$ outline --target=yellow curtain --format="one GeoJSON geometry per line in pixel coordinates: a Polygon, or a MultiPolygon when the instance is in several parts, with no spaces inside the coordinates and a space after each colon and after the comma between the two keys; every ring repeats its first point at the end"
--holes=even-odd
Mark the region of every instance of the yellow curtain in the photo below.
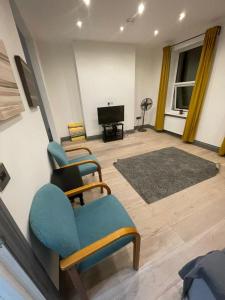
{"type": "Polygon", "coordinates": [[[209,80],[214,54],[215,47],[217,36],[220,30],[219,26],[208,29],[206,33],[203,45],[200,61],[196,76],[195,85],[193,90],[188,113],[182,138],[183,141],[188,142],[193,142],[196,134],[198,124],[201,111],[203,104],[208,82],[209,80]]]}
{"type": "Polygon", "coordinates": [[[171,52],[171,48],[172,47],[168,46],[163,48],[163,56],[161,72],[160,84],[158,96],[157,110],[156,114],[155,129],[158,131],[162,131],[164,128],[164,117],[166,101],[168,85],[170,68],[171,52]]]}
{"type": "Polygon", "coordinates": [[[224,154],[225,156],[225,138],[224,138],[223,142],[219,150],[219,155],[223,156],[224,154]]]}

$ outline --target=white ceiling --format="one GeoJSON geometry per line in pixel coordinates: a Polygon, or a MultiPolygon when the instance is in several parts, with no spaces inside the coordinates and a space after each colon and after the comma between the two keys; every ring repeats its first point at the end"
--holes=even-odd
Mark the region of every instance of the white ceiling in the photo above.
{"type": "Polygon", "coordinates": [[[126,24],[126,19],[132,16],[136,13],[139,0],[91,0],[91,4],[89,8],[84,5],[82,0],[15,0],[22,16],[29,29],[36,38],[47,40],[61,40],[61,41],[78,39],[132,43],[148,45],[152,47],[166,43],[179,41],[203,32],[212,25],[216,24],[220,25],[225,17],[225,0],[145,0],[146,9],[143,15],[137,17],[134,24],[126,24]],[[178,22],[179,12],[185,11],[187,15],[182,23],[178,22]],[[83,25],[82,29],[77,28],[76,21],[79,19],[83,21],[83,25]],[[155,38],[153,33],[155,29],[159,29],[159,35],[155,38]],[[121,25],[125,25],[124,33],[120,33],[119,28],[121,25]]]}

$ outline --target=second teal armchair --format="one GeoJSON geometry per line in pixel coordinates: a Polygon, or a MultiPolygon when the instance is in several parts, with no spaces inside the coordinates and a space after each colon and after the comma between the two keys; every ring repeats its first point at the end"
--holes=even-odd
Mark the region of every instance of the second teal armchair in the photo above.
{"type": "Polygon", "coordinates": [[[80,172],[81,176],[90,175],[88,174],[93,174],[98,171],[100,183],[101,181],[102,183],[102,176],[101,167],[95,155],[92,154],[91,150],[85,147],[80,147],[72,148],[68,150],[64,150],[62,146],[58,143],[54,141],[49,143],[48,148],[48,153],[52,156],[59,166],[60,168],[64,168],[72,165],[77,166],[80,172]],[[73,159],[69,159],[66,154],[66,152],[69,152],[76,151],[79,150],[86,150],[88,153],[88,155],[82,155],[73,159]]]}

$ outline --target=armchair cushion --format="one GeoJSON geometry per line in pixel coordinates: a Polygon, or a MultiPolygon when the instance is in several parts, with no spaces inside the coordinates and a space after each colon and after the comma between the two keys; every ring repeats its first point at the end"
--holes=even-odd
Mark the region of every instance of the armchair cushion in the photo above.
{"type": "MultiPolygon", "coordinates": [[[[57,253],[64,258],[85,247],[97,241],[119,229],[125,227],[136,227],[124,208],[114,196],[109,195],[96,200],[85,206],[73,209],[67,198],[59,188],[52,184],[47,184],[39,189],[35,195],[32,204],[30,212],[30,225],[32,230],[36,236],[44,245],[57,253]]],[[[80,271],[86,270],[100,261],[118,250],[133,240],[133,236],[128,236],[119,239],[108,246],[90,256],[78,265],[80,271]]]]}
{"type": "Polygon", "coordinates": [[[48,151],[53,157],[56,161],[60,167],[68,164],[68,159],[66,154],[61,145],[54,141],[48,144],[48,151]]]}
{"type": "MultiPolygon", "coordinates": [[[[97,162],[98,162],[96,156],[94,155],[85,155],[78,157],[75,158],[71,160],[69,160],[62,146],[58,143],[54,141],[48,144],[48,151],[56,161],[60,167],[70,164],[75,163],[73,162],[78,162],[86,160],[93,160],[97,162]]],[[[92,163],[88,164],[86,164],[79,166],[78,166],[81,176],[84,176],[93,173],[97,171],[97,165],[92,163]]]]}
{"type": "MultiPolygon", "coordinates": [[[[136,227],[124,208],[117,199],[113,195],[109,195],[96,200],[84,206],[85,207],[75,208],[74,211],[77,227],[81,248],[89,245],[94,242],[119,229],[123,227],[136,227]]],[[[133,236],[131,236],[119,240],[92,255],[80,264],[79,267],[80,271],[87,270],[101,260],[110,255],[132,241],[133,236]]]]}
{"type": "MultiPolygon", "coordinates": [[[[81,176],[84,176],[97,171],[97,165],[92,163],[88,164],[86,164],[78,166],[81,176]]],[[[69,164],[76,162],[78,162],[86,160],[93,160],[97,162],[98,162],[96,156],[94,155],[87,155],[83,156],[69,160],[69,164]]]]}
{"type": "Polygon", "coordinates": [[[65,257],[80,249],[80,243],[76,223],[74,216],[73,209],[68,199],[64,194],[59,188],[52,184],[47,184],[38,191],[34,197],[31,208],[30,213],[30,225],[32,230],[38,239],[47,247],[53,250],[57,253],[62,257],[65,257]]]}

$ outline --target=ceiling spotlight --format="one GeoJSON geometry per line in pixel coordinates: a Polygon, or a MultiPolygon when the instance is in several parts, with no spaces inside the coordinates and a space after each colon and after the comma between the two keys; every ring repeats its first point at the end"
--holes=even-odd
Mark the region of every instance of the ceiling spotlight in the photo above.
{"type": "Polygon", "coordinates": [[[157,36],[159,33],[159,31],[157,30],[154,31],[154,36],[157,36]]]}
{"type": "Polygon", "coordinates": [[[124,30],[124,26],[120,26],[120,31],[123,32],[124,30]]]}
{"type": "Polygon", "coordinates": [[[76,24],[77,26],[77,27],[81,28],[82,26],[82,21],[78,20],[76,24]]]}
{"type": "Polygon", "coordinates": [[[185,12],[181,12],[179,16],[179,20],[180,22],[186,17],[186,13],[185,12]]]}
{"type": "Polygon", "coordinates": [[[143,3],[140,3],[138,7],[138,14],[141,15],[142,15],[145,9],[145,7],[143,3]]]}
{"type": "Polygon", "coordinates": [[[90,5],[90,0],[83,0],[83,1],[87,7],[88,6],[90,5]]]}

